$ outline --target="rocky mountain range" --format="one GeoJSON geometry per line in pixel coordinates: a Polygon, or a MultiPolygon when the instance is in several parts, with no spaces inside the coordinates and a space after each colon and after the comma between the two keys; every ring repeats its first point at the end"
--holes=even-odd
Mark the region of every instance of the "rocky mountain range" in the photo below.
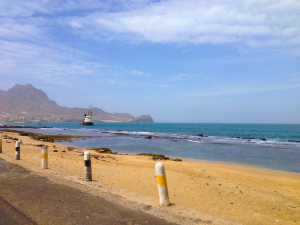
{"type": "MultiPolygon", "coordinates": [[[[0,121],[8,121],[12,122],[23,121],[38,121],[61,122],[82,122],[84,114],[86,114],[88,110],[87,108],[71,108],[60,106],[54,101],[49,99],[46,93],[41,90],[36,88],[30,84],[24,85],[17,84],[7,91],[0,90],[0,121]]],[[[109,113],[99,108],[92,108],[94,122],[154,122],[150,115],[143,115],[136,118],[128,113],[109,113]]]]}

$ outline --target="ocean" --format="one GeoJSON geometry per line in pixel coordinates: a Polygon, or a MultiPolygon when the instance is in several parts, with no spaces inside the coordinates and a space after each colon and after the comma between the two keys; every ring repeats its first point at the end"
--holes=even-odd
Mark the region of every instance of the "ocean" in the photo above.
{"type": "Polygon", "coordinates": [[[181,159],[212,162],[263,168],[285,171],[300,173],[300,124],[224,124],[172,123],[95,123],[94,126],[80,126],[79,123],[42,123],[4,123],[7,125],[51,127],[54,128],[24,129],[18,129],[37,133],[54,134],[65,134],[91,136],[93,138],[79,139],[68,142],[60,143],[70,146],[90,148],[109,148],[114,152],[130,154],[146,153],[163,154],[168,157],[181,159]],[[153,138],[144,138],[149,135],[153,138]]]}

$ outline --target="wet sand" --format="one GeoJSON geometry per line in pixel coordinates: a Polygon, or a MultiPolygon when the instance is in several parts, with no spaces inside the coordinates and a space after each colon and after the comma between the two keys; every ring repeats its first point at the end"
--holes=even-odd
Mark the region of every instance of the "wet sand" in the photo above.
{"type": "MultiPolygon", "coordinates": [[[[172,161],[163,161],[166,169],[170,200],[173,204],[183,206],[215,216],[244,224],[300,224],[300,174],[268,170],[210,163],[189,161],[176,162],[172,161]]],[[[158,194],[155,173],[155,164],[159,161],[153,161],[147,156],[101,154],[90,150],[92,156],[92,165],[93,179],[101,183],[128,190],[139,194],[156,198],[158,203],[158,194]]],[[[83,153],[86,149],[76,149],[69,151],[67,147],[58,144],[32,140],[28,137],[3,131],[0,135],[5,135],[22,140],[21,149],[21,159],[36,165],[41,165],[41,148],[33,145],[48,145],[49,159],[49,168],[67,173],[81,178],[85,177],[84,170],[83,153]]],[[[3,139],[3,154],[14,157],[15,153],[15,142],[8,139],[3,139]]]]}

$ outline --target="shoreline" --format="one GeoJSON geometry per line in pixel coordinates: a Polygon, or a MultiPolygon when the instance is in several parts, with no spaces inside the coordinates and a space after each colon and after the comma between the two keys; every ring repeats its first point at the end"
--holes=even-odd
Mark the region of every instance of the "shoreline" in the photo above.
{"type": "MultiPolygon", "coordinates": [[[[163,162],[166,169],[170,200],[174,205],[180,205],[218,217],[245,224],[270,224],[278,221],[282,224],[298,224],[300,220],[300,174],[282,171],[244,167],[206,162],[190,161],[175,162],[171,161],[150,160],[148,156],[130,155],[120,155],[99,153],[83,148],[75,149],[70,151],[65,145],[32,140],[27,136],[21,136],[15,133],[2,131],[1,136],[5,134],[22,140],[21,151],[21,159],[37,165],[41,164],[41,147],[36,147],[32,145],[48,145],[49,159],[49,168],[79,177],[84,178],[83,152],[89,150],[92,156],[93,178],[102,183],[158,199],[157,187],[154,169],[156,162],[163,162]],[[52,152],[55,148],[59,152],[52,152]]],[[[3,153],[14,158],[14,142],[8,143],[3,139],[3,153]]]]}
{"type": "MultiPolygon", "coordinates": [[[[16,126],[4,127],[6,128],[0,126],[0,132],[6,129],[12,132],[39,134],[49,136],[56,135],[69,136],[70,143],[67,143],[67,141],[57,141],[56,144],[82,149],[83,148],[88,149],[101,148],[106,146],[100,146],[89,148],[91,147],[75,145],[73,141],[77,141],[83,139],[103,138],[112,137],[112,138],[117,137],[125,137],[145,139],[151,135],[145,134],[130,134],[124,133],[120,130],[116,130],[115,132],[109,132],[100,130],[93,132],[100,133],[93,136],[87,135],[83,132],[79,135],[71,134],[74,130],[66,129],[62,129],[62,132],[52,133],[48,131],[44,131],[39,128],[54,128],[52,127],[39,127],[35,126],[29,127],[16,126]],[[30,131],[23,131],[28,129],[26,128],[35,129],[30,131]],[[19,129],[25,129],[23,130],[9,130],[12,129],[19,129]]],[[[231,162],[227,161],[213,160],[199,159],[186,156],[167,154],[166,157],[175,158],[179,158],[186,161],[210,163],[220,164],[232,166],[245,167],[249,168],[266,170],[291,173],[300,174],[300,172],[296,171],[286,170],[278,168],[273,168],[267,167],[263,165],[256,165],[244,164],[240,162],[231,162]]],[[[112,151],[116,151],[120,154],[137,155],[143,153],[150,153],[146,151],[141,151],[133,153],[134,152],[127,152],[126,150],[122,150],[112,149],[112,151]]],[[[152,139],[155,140],[160,140],[173,141],[168,137],[162,137],[158,139],[156,135],[152,135],[152,139]]],[[[164,154],[164,153],[158,151],[152,154],[160,155],[158,154],[164,154]]],[[[187,138],[179,138],[179,141],[183,141],[187,138]]],[[[245,139],[244,137],[240,139],[245,139]]]]}

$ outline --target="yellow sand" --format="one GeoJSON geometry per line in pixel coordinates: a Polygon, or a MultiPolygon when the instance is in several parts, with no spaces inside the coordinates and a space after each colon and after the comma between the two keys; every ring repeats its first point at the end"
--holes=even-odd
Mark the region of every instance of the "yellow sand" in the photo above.
{"type": "MultiPolygon", "coordinates": [[[[172,161],[163,161],[166,170],[169,193],[171,203],[187,207],[219,217],[246,224],[300,224],[300,174],[244,167],[191,161],[176,162],[172,161]]],[[[140,194],[158,198],[158,194],[155,173],[155,165],[158,161],[153,161],[147,156],[99,154],[91,150],[92,155],[99,156],[98,160],[92,157],[92,167],[93,179],[102,183],[129,190],[140,194]]],[[[41,166],[41,147],[36,147],[32,145],[43,144],[49,145],[49,168],[75,175],[85,177],[84,170],[83,153],[86,149],[75,149],[69,152],[66,146],[33,140],[28,137],[8,132],[1,132],[0,136],[6,134],[11,137],[22,139],[21,150],[21,159],[41,166]],[[55,148],[59,152],[52,152],[55,148]]],[[[15,156],[15,141],[3,138],[3,154],[15,156]]]]}

